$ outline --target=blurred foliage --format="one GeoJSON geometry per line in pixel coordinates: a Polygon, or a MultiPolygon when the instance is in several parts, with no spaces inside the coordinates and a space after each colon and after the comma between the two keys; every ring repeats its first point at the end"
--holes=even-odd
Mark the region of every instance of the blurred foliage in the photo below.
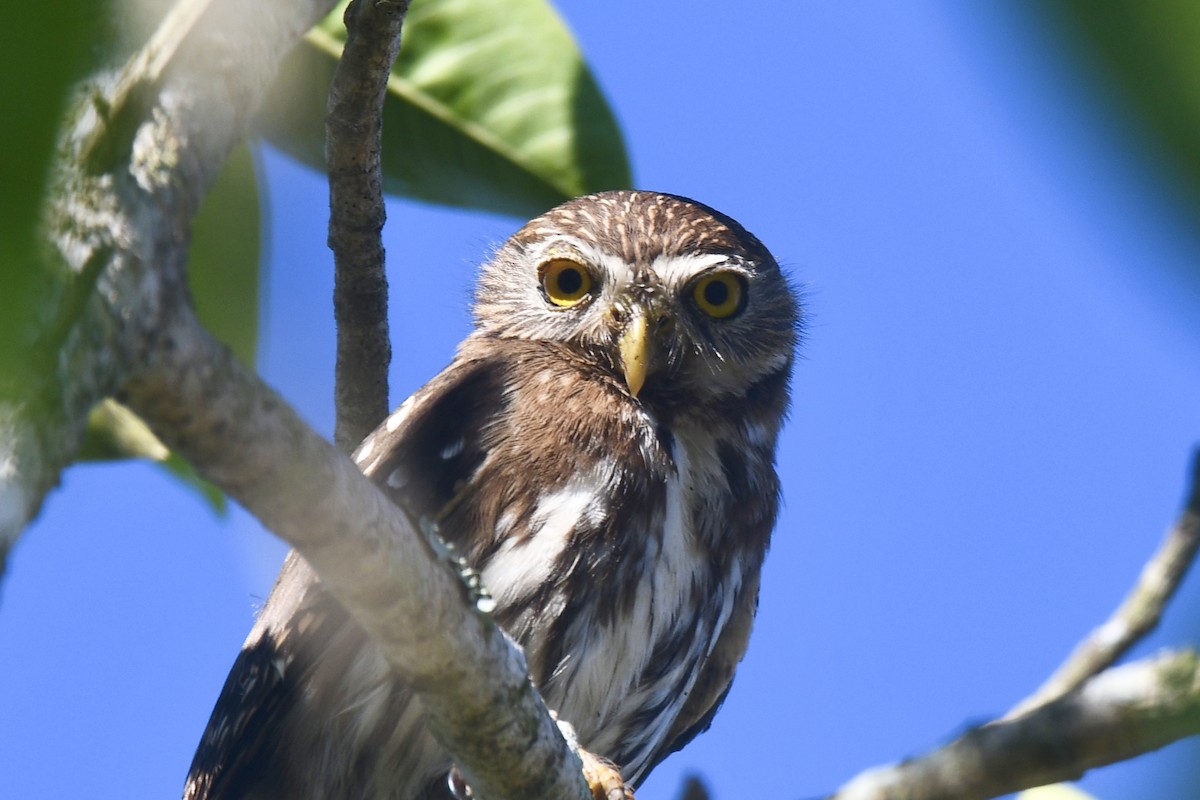
{"type": "Polygon", "coordinates": [[[96,405],[89,414],[87,433],[79,455],[83,460],[101,460],[119,458],[144,458],[154,461],[165,461],[171,453],[141,419],[125,406],[109,398],[96,405]]]}
{"type": "Polygon", "coordinates": [[[36,234],[49,169],[64,108],[75,83],[96,64],[97,31],[102,29],[109,8],[97,0],[49,0],[44,3],[15,3],[5,10],[5,22],[0,27],[0,52],[5,60],[0,71],[0,201],[0,389],[8,393],[24,388],[29,379],[29,358],[34,336],[52,281],[42,270],[42,250],[36,234]]]}
{"type": "MultiPolygon", "coordinates": [[[[570,33],[547,0],[414,0],[405,21],[400,55],[393,69],[384,111],[384,191],[438,203],[477,208],[524,217],[532,216],[577,195],[613,188],[628,188],[632,181],[620,129],[570,33]]],[[[328,88],[345,36],[342,5],[307,36],[306,45],[291,54],[258,124],[270,142],[315,168],[324,169],[324,111],[328,88]]]]}
{"type": "Polygon", "coordinates": [[[1167,184],[1176,187],[1196,230],[1200,232],[1200,40],[1200,3],[1195,0],[1141,0],[1135,3],[1118,0],[1062,0],[1056,3],[1026,3],[1028,10],[1048,21],[1067,50],[1079,57],[1090,80],[1131,121],[1134,132],[1146,134],[1141,140],[1149,161],[1164,174],[1167,184]]]}

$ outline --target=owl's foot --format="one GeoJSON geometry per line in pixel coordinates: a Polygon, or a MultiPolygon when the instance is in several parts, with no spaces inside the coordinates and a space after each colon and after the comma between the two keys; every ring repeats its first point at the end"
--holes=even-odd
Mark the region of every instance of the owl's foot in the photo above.
{"type": "MultiPolygon", "coordinates": [[[[594,800],[635,800],[632,789],[626,785],[616,765],[609,761],[582,749],[577,749],[584,765],[584,774],[592,793],[594,800]]],[[[471,800],[473,794],[457,767],[453,767],[448,776],[447,786],[456,800],[471,800]]]]}
{"type": "Polygon", "coordinates": [[[595,800],[635,800],[633,791],[624,781],[617,766],[610,761],[580,748],[578,752],[583,762],[584,768],[584,774],[595,800]]]}

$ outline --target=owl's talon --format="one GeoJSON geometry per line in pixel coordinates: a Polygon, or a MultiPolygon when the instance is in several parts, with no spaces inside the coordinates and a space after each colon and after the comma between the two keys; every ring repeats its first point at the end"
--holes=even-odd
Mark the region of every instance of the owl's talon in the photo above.
{"type": "Polygon", "coordinates": [[[584,765],[583,772],[593,796],[594,800],[635,800],[633,790],[624,781],[617,766],[608,760],[580,748],[579,753],[584,765]]]}

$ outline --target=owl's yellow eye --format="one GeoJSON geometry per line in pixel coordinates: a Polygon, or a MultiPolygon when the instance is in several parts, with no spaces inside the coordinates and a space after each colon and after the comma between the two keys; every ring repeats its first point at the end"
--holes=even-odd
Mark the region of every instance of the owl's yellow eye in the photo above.
{"type": "Polygon", "coordinates": [[[723,319],[732,316],[742,309],[745,284],[744,278],[740,274],[725,271],[712,273],[701,278],[695,285],[693,292],[693,299],[700,309],[712,318],[723,319]]]}
{"type": "Polygon", "coordinates": [[[592,289],[593,283],[591,276],[585,267],[577,262],[566,258],[554,258],[542,265],[540,269],[542,286],[548,299],[555,305],[563,308],[574,306],[584,299],[592,289]]]}

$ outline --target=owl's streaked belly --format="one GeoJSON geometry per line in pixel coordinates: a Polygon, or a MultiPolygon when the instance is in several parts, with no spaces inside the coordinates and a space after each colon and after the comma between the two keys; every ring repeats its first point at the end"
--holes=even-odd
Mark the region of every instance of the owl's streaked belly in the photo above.
{"type": "MultiPolygon", "coordinates": [[[[663,743],[697,676],[693,666],[707,656],[729,615],[742,578],[738,562],[725,565],[723,579],[711,581],[712,561],[696,535],[695,521],[703,511],[720,513],[729,493],[721,467],[711,447],[698,446],[691,436],[664,442],[647,440],[641,456],[662,463],[660,501],[645,508],[633,519],[613,520],[608,509],[624,466],[607,457],[586,464],[565,484],[540,498],[530,516],[527,535],[512,536],[513,517],[500,515],[496,535],[504,544],[480,567],[481,577],[501,608],[525,604],[550,581],[576,570],[589,570],[588,559],[612,569],[608,559],[624,561],[617,569],[634,571],[633,579],[620,581],[627,589],[616,614],[602,614],[601,605],[559,592],[548,605],[571,623],[555,632],[554,620],[544,619],[522,631],[514,631],[535,665],[549,635],[562,635],[566,640],[555,652],[568,654],[544,667],[540,688],[548,706],[573,726],[583,747],[616,760],[627,780],[636,781],[655,750],[663,743]],[[639,542],[641,551],[619,551],[619,542],[639,542]],[[709,587],[705,597],[696,597],[697,587],[709,587]],[[567,553],[574,553],[572,564],[563,564],[567,553]]],[[[653,438],[653,420],[643,420],[636,433],[653,438]]],[[[605,580],[600,574],[592,574],[592,583],[605,580]]]]}

